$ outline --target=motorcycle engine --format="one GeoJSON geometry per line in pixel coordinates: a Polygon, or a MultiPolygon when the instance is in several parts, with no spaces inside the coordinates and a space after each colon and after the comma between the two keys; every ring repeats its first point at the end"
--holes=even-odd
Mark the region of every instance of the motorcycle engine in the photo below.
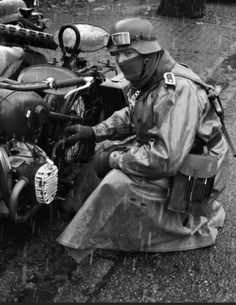
{"type": "Polygon", "coordinates": [[[58,177],[58,169],[48,157],[42,149],[35,145],[21,141],[16,141],[10,143],[6,150],[2,146],[0,152],[0,176],[1,182],[0,182],[2,193],[2,199],[4,200],[7,193],[11,196],[11,185],[14,189],[14,184],[21,179],[26,179],[28,191],[33,195],[32,202],[35,201],[42,204],[48,204],[53,201],[57,193],[58,177]]]}

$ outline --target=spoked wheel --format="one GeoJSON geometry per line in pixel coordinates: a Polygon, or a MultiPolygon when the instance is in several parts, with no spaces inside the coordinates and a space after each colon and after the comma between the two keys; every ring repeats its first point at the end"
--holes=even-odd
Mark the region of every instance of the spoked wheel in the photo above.
{"type": "MultiPolygon", "coordinates": [[[[63,152],[63,157],[64,163],[68,165],[72,164],[76,162],[85,162],[89,160],[94,151],[94,143],[91,143],[87,141],[79,141],[73,145],[67,146],[69,147],[64,147],[63,152]]],[[[88,115],[89,111],[86,108],[86,95],[80,95],[78,96],[68,103],[70,105],[66,111],[66,115],[77,116],[80,118],[80,124],[88,124],[85,122],[90,122],[90,118],[89,120],[88,115]]]]}

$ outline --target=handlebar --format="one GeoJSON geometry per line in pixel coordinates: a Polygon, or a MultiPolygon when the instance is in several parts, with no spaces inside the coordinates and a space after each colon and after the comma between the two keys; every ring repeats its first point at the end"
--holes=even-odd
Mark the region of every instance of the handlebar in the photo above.
{"type": "Polygon", "coordinates": [[[90,87],[90,85],[94,82],[94,78],[92,77],[86,77],[82,78],[85,80],[85,85],[83,85],[74,89],[73,89],[67,93],[64,97],[66,99],[71,95],[72,95],[90,87]]]}
{"type": "Polygon", "coordinates": [[[84,86],[88,84],[88,83],[91,84],[91,80],[89,80],[84,77],[79,77],[77,78],[60,80],[56,80],[52,78],[49,78],[44,81],[40,82],[25,83],[21,83],[7,79],[4,79],[0,81],[0,89],[6,89],[18,91],[42,91],[48,89],[53,89],[58,90],[56,89],[74,86],[84,86]]]}

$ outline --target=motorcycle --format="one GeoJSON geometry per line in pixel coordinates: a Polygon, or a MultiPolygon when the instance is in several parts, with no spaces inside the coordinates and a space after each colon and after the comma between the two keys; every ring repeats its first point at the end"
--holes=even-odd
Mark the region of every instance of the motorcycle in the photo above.
{"type": "Polygon", "coordinates": [[[45,205],[49,206],[56,202],[65,200],[66,195],[73,186],[74,180],[73,169],[81,163],[89,160],[94,152],[94,145],[86,142],[79,142],[71,146],[66,145],[63,133],[66,126],[76,123],[93,126],[110,116],[113,112],[122,108],[127,105],[126,94],[129,88],[129,83],[110,61],[104,62],[99,62],[94,65],[89,65],[88,60],[80,55],[84,53],[96,52],[106,47],[109,36],[106,30],[96,25],[84,23],[78,24],[66,24],[60,27],[53,35],[55,44],[60,48],[62,56],[60,62],[54,59],[46,64],[33,65],[22,70],[19,74],[17,80],[7,79],[0,80],[0,215],[10,219],[13,223],[24,223],[30,219],[45,205]]]}

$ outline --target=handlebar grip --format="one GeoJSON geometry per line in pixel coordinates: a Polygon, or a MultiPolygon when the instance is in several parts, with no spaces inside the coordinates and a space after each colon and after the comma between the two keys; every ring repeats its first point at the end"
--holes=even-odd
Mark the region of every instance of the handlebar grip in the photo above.
{"type": "Polygon", "coordinates": [[[86,82],[83,77],[77,77],[79,78],[67,79],[54,81],[52,87],[56,89],[59,88],[75,86],[82,85],[86,84],[86,82]]]}

